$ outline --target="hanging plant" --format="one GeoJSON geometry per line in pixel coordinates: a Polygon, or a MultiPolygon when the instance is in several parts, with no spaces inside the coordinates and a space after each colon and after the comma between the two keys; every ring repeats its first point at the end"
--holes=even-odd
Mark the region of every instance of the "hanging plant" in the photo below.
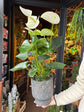
{"type": "Polygon", "coordinates": [[[75,36],[74,34],[76,42],[76,44],[78,40],[83,38],[84,36],[84,11],[83,13],[84,9],[84,8],[79,8],[81,9],[76,10],[73,17],[69,28],[70,28],[69,33],[71,36],[74,32],[75,36]]]}

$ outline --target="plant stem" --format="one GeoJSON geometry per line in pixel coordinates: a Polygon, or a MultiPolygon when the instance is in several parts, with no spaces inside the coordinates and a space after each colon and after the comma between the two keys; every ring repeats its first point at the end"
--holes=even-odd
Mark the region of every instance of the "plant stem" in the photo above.
{"type": "Polygon", "coordinates": [[[43,65],[44,67],[44,62],[42,62],[39,60],[38,59],[38,53],[37,44],[35,47],[36,50],[34,51],[36,51],[34,55],[33,53],[33,56],[36,61],[37,74],[39,76],[43,77],[44,72],[44,68],[43,65]]]}
{"type": "MultiPolygon", "coordinates": [[[[51,46],[52,40],[52,36],[51,34],[50,41],[50,48],[51,46]]],[[[54,25],[52,24],[51,30],[53,31],[54,25]]]]}

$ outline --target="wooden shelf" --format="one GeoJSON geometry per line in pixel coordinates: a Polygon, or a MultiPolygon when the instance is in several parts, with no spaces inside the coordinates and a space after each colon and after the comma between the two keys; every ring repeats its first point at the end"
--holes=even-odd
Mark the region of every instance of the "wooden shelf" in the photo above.
{"type": "Polygon", "coordinates": [[[15,110],[12,112],[19,112],[20,108],[20,99],[18,99],[16,105],[15,106],[15,110]]]}

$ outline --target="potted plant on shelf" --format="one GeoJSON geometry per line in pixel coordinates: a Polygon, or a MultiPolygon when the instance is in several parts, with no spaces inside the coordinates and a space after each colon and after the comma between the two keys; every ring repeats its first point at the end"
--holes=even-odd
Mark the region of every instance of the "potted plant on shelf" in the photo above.
{"type": "MultiPolygon", "coordinates": [[[[31,10],[23,9],[25,8],[20,7],[21,11],[27,16],[28,16],[28,22],[26,24],[27,27],[26,28],[28,31],[30,35],[31,39],[31,43],[29,43],[29,40],[25,40],[22,44],[20,48],[19,47],[20,53],[16,57],[24,61],[25,62],[22,62],[15,66],[14,68],[10,69],[10,71],[15,71],[23,69],[27,69],[29,77],[31,77],[31,80],[32,94],[35,99],[35,103],[39,105],[48,105],[50,103],[51,97],[53,94],[53,77],[50,75],[51,69],[62,69],[64,66],[64,64],[59,62],[56,62],[48,63],[48,61],[50,58],[50,54],[56,51],[56,47],[57,49],[61,44],[62,46],[62,39],[61,37],[51,38],[54,36],[53,29],[53,25],[52,26],[52,30],[45,28],[40,31],[41,30],[36,29],[36,28],[39,24],[39,18],[36,17],[38,16],[33,16],[31,10]],[[33,61],[32,59],[31,64],[27,61],[25,61],[29,56],[33,56],[33,61]],[[48,40],[44,37],[46,36],[50,36],[50,41],[46,41],[48,40]],[[39,39],[38,36],[39,36],[43,37],[39,39]],[[31,68],[29,71],[28,67],[32,67],[31,68]],[[34,29],[36,30],[31,30],[34,29]]],[[[59,23],[59,17],[56,13],[47,11],[49,12],[42,13],[41,18],[42,18],[53,24],[57,24],[59,23]]]]}

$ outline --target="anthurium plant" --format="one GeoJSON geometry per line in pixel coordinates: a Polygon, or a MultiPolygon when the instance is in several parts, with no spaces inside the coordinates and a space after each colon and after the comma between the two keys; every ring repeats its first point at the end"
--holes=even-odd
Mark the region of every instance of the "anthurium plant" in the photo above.
{"type": "Polygon", "coordinates": [[[22,60],[23,60],[23,62],[22,62],[18,64],[14,67],[11,69],[9,70],[11,71],[15,71],[19,70],[26,69],[28,70],[28,75],[36,80],[45,80],[49,78],[50,76],[51,69],[61,69],[65,66],[63,65],[65,64],[58,62],[47,63],[50,57],[50,54],[56,51],[56,49],[62,45],[62,38],[60,37],[52,38],[54,35],[53,30],[53,26],[54,24],[58,24],[60,20],[59,16],[55,13],[50,11],[48,11],[42,14],[40,17],[45,20],[51,23],[52,23],[52,28],[50,29],[45,28],[40,30],[36,29],[36,28],[39,24],[40,22],[38,17],[32,15],[32,11],[27,9],[25,9],[20,6],[20,11],[21,9],[22,13],[28,17],[28,22],[26,24],[27,27],[24,29],[27,29],[29,34],[30,34],[31,39],[31,43],[29,43],[29,40],[25,40],[22,44],[20,48],[19,47],[20,52],[16,57],[22,60]],[[33,59],[30,65],[29,61],[25,61],[26,60],[27,60],[29,56],[33,56],[33,59]],[[50,41],[47,41],[46,36],[50,36],[50,41]],[[38,36],[39,36],[43,37],[39,39],[38,36]],[[29,70],[28,67],[30,67],[31,65],[31,69],[29,70]],[[35,30],[32,30],[33,29],[35,30]]]}

